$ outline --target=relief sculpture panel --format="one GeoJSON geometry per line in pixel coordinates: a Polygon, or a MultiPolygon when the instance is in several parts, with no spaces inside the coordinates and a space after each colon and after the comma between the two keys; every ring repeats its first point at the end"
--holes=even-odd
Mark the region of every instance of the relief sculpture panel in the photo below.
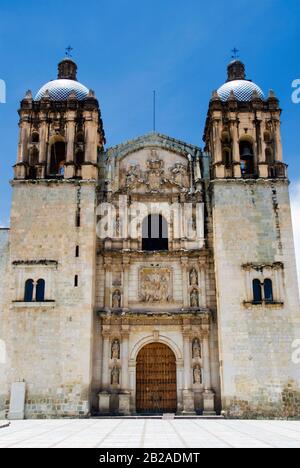
{"type": "Polygon", "coordinates": [[[172,299],[171,274],[170,270],[166,268],[144,268],[140,271],[139,286],[139,297],[142,302],[149,303],[161,303],[170,302],[172,299]]]}

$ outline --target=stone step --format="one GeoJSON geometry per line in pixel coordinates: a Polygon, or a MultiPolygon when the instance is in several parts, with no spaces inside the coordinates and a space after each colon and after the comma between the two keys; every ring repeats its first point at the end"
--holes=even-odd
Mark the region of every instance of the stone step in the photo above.
{"type": "Polygon", "coordinates": [[[225,419],[223,415],[132,415],[128,416],[114,415],[116,416],[110,415],[94,415],[90,417],[92,418],[90,419],[156,419],[161,420],[161,419],[165,420],[178,419],[192,419],[213,420],[221,420],[225,419]]]}

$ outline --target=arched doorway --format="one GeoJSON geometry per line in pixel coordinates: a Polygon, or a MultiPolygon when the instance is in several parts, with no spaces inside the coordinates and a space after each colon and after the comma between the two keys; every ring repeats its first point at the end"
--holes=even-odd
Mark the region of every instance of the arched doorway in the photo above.
{"type": "Polygon", "coordinates": [[[176,412],[177,408],[176,375],[176,359],[172,350],[166,345],[162,343],[150,343],[142,348],[138,354],[136,365],[136,411],[139,413],[151,413],[176,412]]]}

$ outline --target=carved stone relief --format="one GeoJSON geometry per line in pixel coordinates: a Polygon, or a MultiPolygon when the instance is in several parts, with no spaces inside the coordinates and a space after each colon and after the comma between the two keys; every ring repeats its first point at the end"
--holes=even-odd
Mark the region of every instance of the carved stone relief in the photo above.
{"type": "Polygon", "coordinates": [[[149,158],[146,163],[146,169],[142,170],[139,164],[135,162],[128,165],[126,169],[124,167],[121,171],[121,185],[127,189],[132,191],[140,186],[144,186],[144,190],[148,192],[155,192],[171,188],[186,192],[189,187],[189,178],[187,166],[181,162],[176,162],[173,167],[166,170],[164,160],[159,158],[159,156],[156,150],[150,150],[149,158]]]}
{"type": "Polygon", "coordinates": [[[160,303],[169,302],[171,299],[171,270],[164,268],[145,268],[140,271],[139,295],[142,302],[149,303],[160,303]]]}

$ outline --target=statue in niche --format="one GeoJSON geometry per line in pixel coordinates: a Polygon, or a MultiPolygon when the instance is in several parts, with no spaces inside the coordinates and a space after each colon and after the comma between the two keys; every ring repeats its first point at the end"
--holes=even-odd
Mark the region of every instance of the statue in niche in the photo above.
{"type": "Polygon", "coordinates": [[[200,358],[201,356],[201,348],[200,343],[198,338],[196,338],[193,340],[192,349],[192,354],[193,358],[200,358]]]}
{"type": "Polygon", "coordinates": [[[120,345],[118,340],[116,339],[115,339],[112,344],[111,351],[111,355],[112,359],[119,359],[120,353],[120,345]]]}
{"type": "Polygon", "coordinates": [[[119,383],[119,374],[120,372],[118,367],[114,366],[111,373],[111,381],[112,385],[118,385],[119,383]]]}
{"type": "Polygon", "coordinates": [[[198,365],[194,367],[193,372],[193,380],[195,384],[201,384],[202,382],[202,374],[201,369],[199,365],[198,365]]]}
{"type": "Polygon", "coordinates": [[[198,285],[198,274],[195,268],[193,268],[190,272],[190,285],[194,286],[198,285]]]}
{"type": "Polygon", "coordinates": [[[191,307],[199,307],[199,298],[198,291],[195,289],[194,288],[191,292],[190,297],[190,303],[191,307]]]}
{"type": "Polygon", "coordinates": [[[115,308],[120,308],[121,306],[121,294],[119,290],[115,290],[112,297],[112,307],[115,308]]]}

